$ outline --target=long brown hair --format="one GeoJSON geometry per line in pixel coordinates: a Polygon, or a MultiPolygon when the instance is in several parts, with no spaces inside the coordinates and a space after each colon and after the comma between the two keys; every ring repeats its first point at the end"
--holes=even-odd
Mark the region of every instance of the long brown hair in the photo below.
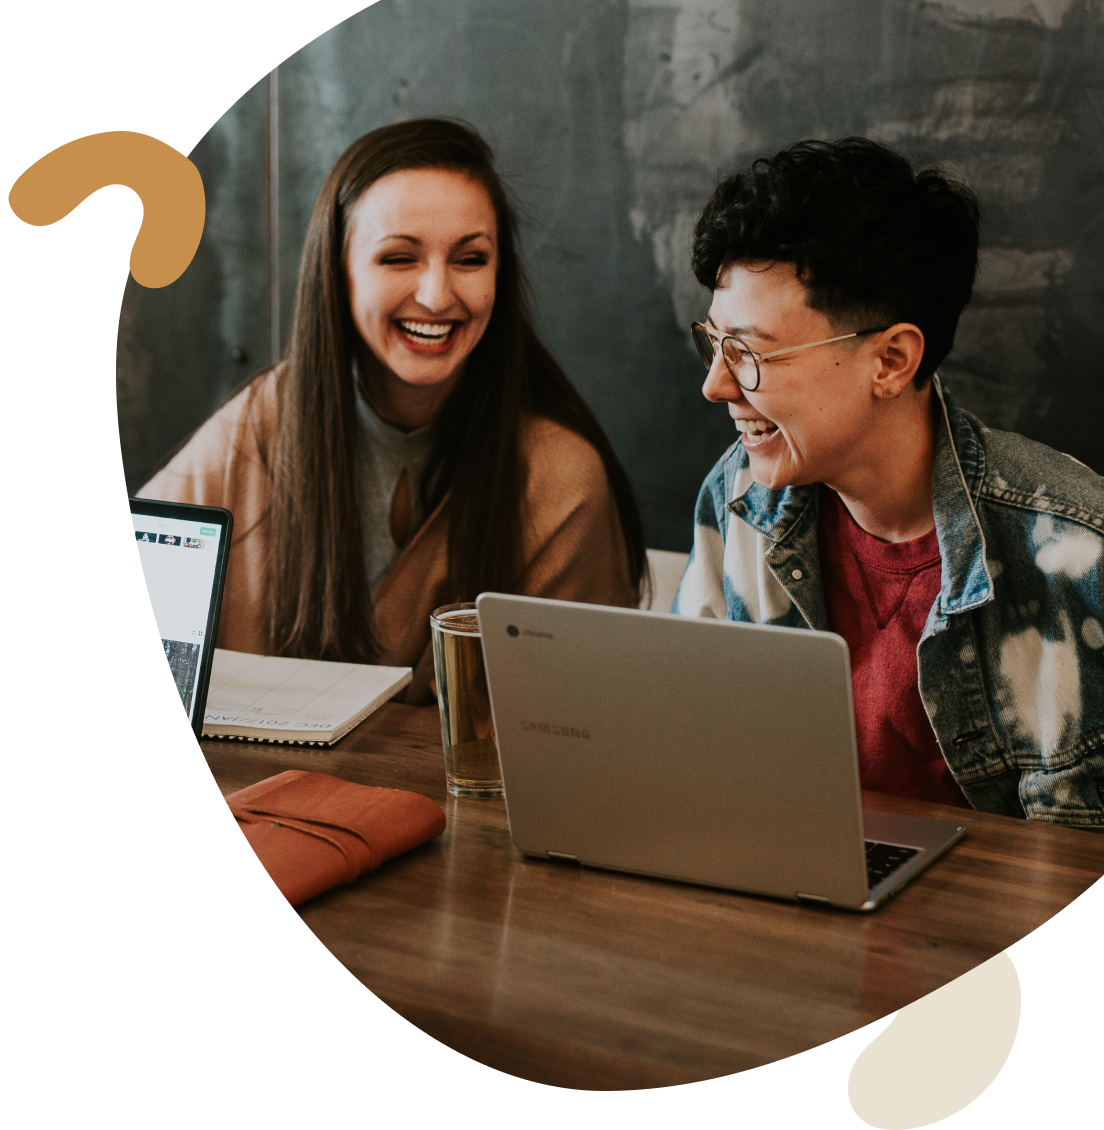
{"type": "Polygon", "coordinates": [[[590,442],[602,458],[620,516],[632,581],[639,586],[646,569],[643,529],[629,483],[600,424],[535,333],[530,312],[528,283],[518,256],[515,216],[487,145],[471,126],[451,119],[424,118],[382,127],[355,141],[336,162],[322,186],[307,229],[285,364],[277,370],[279,425],[272,455],[271,554],[267,563],[269,645],[275,654],[356,661],[372,659],[371,604],[364,564],[354,471],[356,418],[352,366],[358,335],[351,318],[344,271],[348,212],[375,181],[391,172],[422,168],[462,170],[485,187],[497,215],[499,261],[494,305],[487,329],[467,360],[464,374],[435,418],[433,454],[421,487],[428,514],[448,495],[448,587],[451,600],[472,600],[481,591],[516,591],[522,577],[522,504],[525,470],[520,441],[526,418],[536,414],[563,424],[590,442]]]}

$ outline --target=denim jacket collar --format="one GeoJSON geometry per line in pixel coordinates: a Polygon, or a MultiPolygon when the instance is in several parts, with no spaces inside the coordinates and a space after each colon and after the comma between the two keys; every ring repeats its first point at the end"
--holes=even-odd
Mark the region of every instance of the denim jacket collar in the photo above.
{"type": "MultiPolygon", "coordinates": [[[[941,592],[933,613],[938,618],[982,606],[993,598],[993,582],[986,558],[985,540],[975,505],[984,475],[984,452],[973,429],[936,376],[932,378],[941,416],[932,481],[933,508],[938,540],[943,561],[941,592]]],[[[731,512],[775,544],[784,541],[796,528],[819,492],[819,484],[772,490],[753,482],[745,492],[727,505],[731,512]]],[[[741,453],[741,463],[746,463],[746,453],[741,453]]]]}
{"type": "Polygon", "coordinates": [[[936,375],[932,382],[941,408],[943,424],[939,431],[932,483],[933,511],[943,565],[941,590],[937,608],[943,616],[979,607],[993,599],[993,583],[986,556],[985,538],[975,506],[984,476],[984,453],[976,434],[936,375]]]}

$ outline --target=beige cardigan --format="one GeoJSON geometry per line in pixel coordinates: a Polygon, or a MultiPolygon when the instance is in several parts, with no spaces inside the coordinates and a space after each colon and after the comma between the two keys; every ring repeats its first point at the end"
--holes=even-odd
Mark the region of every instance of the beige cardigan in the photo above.
{"type": "MultiPolygon", "coordinates": [[[[639,600],[631,578],[618,513],[601,458],[588,442],[565,427],[544,418],[534,418],[528,423],[522,445],[528,471],[523,501],[523,577],[520,594],[631,607],[639,600]]],[[[224,507],[234,515],[234,528],[218,636],[219,647],[253,653],[266,653],[264,567],[269,547],[268,511],[271,484],[263,453],[269,451],[276,418],[275,379],[270,373],[232,399],[200,428],[182,450],[139,491],[140,497],[224,507]]],[[[446,602],[447,556],[447,498],[423,523],[374,593],[373,608],[379,663],[416,668],[405,701],[416,703],[432,701],[429,686],[433,673],[428,619],[432,609],[446,602]]]]}

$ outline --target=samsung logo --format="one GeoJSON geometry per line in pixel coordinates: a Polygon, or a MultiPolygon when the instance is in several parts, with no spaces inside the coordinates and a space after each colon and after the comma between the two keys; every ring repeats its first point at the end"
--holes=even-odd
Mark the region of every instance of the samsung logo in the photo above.
{"type": "Polygon", "coordinates": [[[532,731],[571,738],[590,740],[589,730],[573,727],[551,724],[544,722],[526,721],[522,720],[520,724],[522,731],[532,731]]]}

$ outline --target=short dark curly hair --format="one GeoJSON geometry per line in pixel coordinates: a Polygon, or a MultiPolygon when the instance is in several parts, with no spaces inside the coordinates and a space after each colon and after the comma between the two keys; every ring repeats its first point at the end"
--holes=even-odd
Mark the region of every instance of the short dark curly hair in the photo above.
{"type": "Polygon", "coordinates": [[[804,140],[721,180],[695,226],[692,265],[699,283],[715,290],[722,270],[733,263],[792,262],[807,291],[807,303],[846,331],[905,321],[916,325],[925,336],[925,349],[916,379],[925,383],[950,351],[960,314],[970,298],[977,271],[980,209],[974,192],[936,167],[914,168],[901,153],[862,137],[831,141],[804,140]]]}

